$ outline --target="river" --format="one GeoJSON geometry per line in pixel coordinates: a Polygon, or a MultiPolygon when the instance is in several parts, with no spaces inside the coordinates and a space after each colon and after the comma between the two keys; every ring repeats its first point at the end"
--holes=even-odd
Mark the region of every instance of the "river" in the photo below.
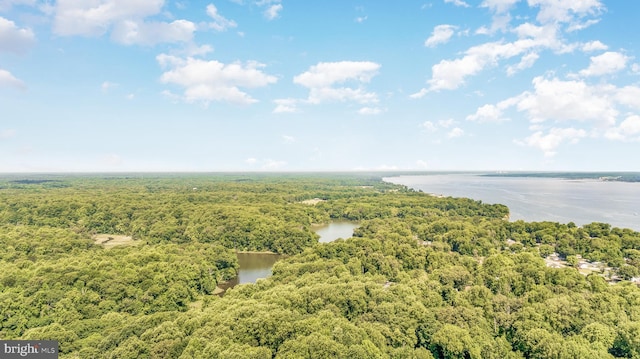
{"type": "Polygon", "coordinates": [[[551,221],[563,223],[573,222],[578,225],[582,225],[594,222],[605,222],[615,227],[628,228],[640,231],[640,183],[592,180],[569,180],[557,178],[522,177],[493,177],[474,174],[434,174],[432,175],[387,177],[382,180],[392,183],[404,185],[410,188],[437,195],[470,198],[488,203],[499,203],[508,206],[510,210],[510,220],[541,221],[551,221]]]}

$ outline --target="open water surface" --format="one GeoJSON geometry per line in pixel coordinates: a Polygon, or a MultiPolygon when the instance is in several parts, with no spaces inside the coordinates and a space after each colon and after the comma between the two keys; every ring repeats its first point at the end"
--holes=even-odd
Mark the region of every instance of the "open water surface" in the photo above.
{"type": "Polygon", "coordinates": [[[640,183],[592,180],[568,180],[556,178],[522,177],[494,177],[469,174],[436,174],[420,176],[403,176],[383,178],[387,182],[404,185],[410,188],[437,195],[469,198],[492,204],[498,203],[508,206],[510,210],[510,220],[541,221],[550,221],[564,223],[573,222],[578,225],[582,225],[594,222],[608,223],[615,227],[630,228],[640,232],[640,183]]]}
{"type": "MultiPolygon", "coordinates": [[[[269,277],[272,273],[272,269],[274,264],[283,257],[283,255],[267,253],[241,252],[237,254],[239,266],[238,276],[223,285],[224,289],[231,288],[239,284],[254,283],[259,279],[269,277]]],[[[320,237],[318,242],[325,243],[331,242],[339,238],[346,239],[352,237],[354,229],[358,227],[357,223],[345,221],[336,221],[325,225],[313,226],[312,228],[320,237]]]]}

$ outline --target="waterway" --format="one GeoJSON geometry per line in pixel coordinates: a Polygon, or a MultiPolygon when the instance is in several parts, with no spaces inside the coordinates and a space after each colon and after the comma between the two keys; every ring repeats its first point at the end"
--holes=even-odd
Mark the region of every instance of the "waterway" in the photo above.
{"type": "Polygon", "coordinates": [[[620,228],[630,228],[640,232],[640,183],[609,181],[602,181],[594,179],[580,180],[569,180],[557,178],[517,177],[492,177],[475,174],[436,174],[420,176],[404,176],[383,178],[387,182],[404,185],[410,188],[437,195],[472,198],[487,203],[499,203],[508,206],[510,211],[510,220],[541,221],[550,221],[564,223],[574,222],[577,226],[595,222],[604,222],[620,228]]]}

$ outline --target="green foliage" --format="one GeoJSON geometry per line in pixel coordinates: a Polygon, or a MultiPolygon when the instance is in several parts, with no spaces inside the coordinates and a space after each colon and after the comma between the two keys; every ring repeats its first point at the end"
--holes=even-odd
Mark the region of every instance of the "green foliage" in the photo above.
{"type": "Polygon", "coordinates": [[[62,358],[514,358],[589,358],[640,357],[640,288],[627,281],[613,285],[606,282],[611,273],[581,274],[576,267],[549,268],[542,259],[555,252],[577,267],[579,257],[615,265],[614,273],[625,279],[638,276],[640,268],[640,233],[595,222],[581,228],[569,223],[506,221],[508,208],[467,199],[439,198],[386,183],[367,175],[259,175],[227,174],[180,176],[164,175],[10,179],[0,183],[0,335],[4,339],[59,339],[62,358]],[[271,278],[229,289],[223,297],[213,295],[218,283],[234,276],[238,266],[233,249],[271,251],[289,255],[275,265],[271,278]],[[352,238],[319,245],[310,225],[334,219],[358,220],[360,225],[352,238]],[[93,243],[92,236],[99,233],[130,235],[137,245],[107,249],[93,243]],[[323,200],[315,205],[301,203],[314,198],[323,200]]]}

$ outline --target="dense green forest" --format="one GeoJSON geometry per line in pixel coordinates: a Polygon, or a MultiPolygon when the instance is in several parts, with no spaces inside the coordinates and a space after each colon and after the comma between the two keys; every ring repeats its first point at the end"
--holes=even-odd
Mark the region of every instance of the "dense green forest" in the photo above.
{"type": "Polygon", "coordinates": [[[0,339],[52,339],[60,342],[61,358],[579,358],[640,358],[640,287],[631,279],[640,276],[640,233],[598,222],[580,227],[570,223],[508,221],[508,208],[469,199],[440,198],[381,181],[378,174],[247,174],[30,176],[6,175],[0,181],[0,339]],[[235,276],[238,266],[235,250],[270,251],[287,255],[275,265],[271,278],[229,289],[223,296],[215,295],[218,284],[235,276]],[[357,221],[360,225],[352,238],[320,245],[311,225],[339,219],[357,221]],[[97,244],[95,235],[130,239],[120,245],[97,244]],[[602,270],[584,271],[582,263],[597,262],[602,270]],[[548,258],[556,252],[563,264],[555,268],[548,258]]]}

